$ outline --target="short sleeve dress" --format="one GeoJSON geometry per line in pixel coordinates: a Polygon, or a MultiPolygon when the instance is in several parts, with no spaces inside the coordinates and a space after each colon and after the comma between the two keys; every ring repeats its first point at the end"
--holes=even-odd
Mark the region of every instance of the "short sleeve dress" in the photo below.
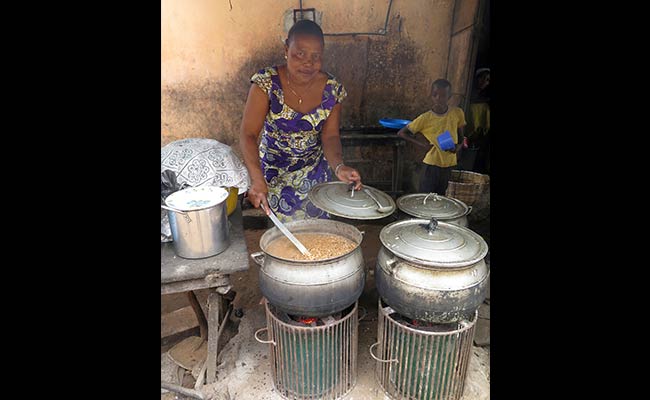
{"type": "Polygon", "coordinates": [[[330,73],[322,95],[321,104],[309,112],[304,114],[296,111],[284,103],[284,93],[276,66],[262,69],[252,76],[251,81],[256,84],[269,96],[269,111],[265,118],[259,150],[262,171],[268,186],[268,201],[271,208],[282,222],[312,218],[329,218],[328,214],[314,206],[307,196],[312,187],[319,183],[330,181],[332,173],[324,156],[321,141],[321,131],[334,106],[342,101],[347,95],[344,87],[330,73]]]}

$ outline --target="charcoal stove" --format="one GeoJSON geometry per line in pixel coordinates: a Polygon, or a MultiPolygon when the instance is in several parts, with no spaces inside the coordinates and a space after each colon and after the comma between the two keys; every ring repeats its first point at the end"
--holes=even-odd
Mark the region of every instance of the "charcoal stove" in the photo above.
{"type": "Polygon", "coordinates": [[[357,377],[358,315],[358,306],[357,302],[342,311],[326,317],[316,317],[289,315],[266,301],[265,304],[267,326],[255,332],[255,338],[260,342],[269,344],[272,375],[274,387],[283,398],[295,400],[310,399],[338,399],[350,392],[356,383],[357,377]],[[268,340],[262,340],[257,335],[266,329],[268,340]]]}
{"type": "Polygon", "coordinates": [[[391,399],[428,400],[459,400],[462,395],[470,357],[478,311],[475,312],[472,321],[466,319],[451,323],[435,323],[408,318],[396,312],[381,299],[379,299],[378,342],[370,346],[370,354],[376,361],[375,377],[383,390],[391,399]],[[377,356],[373,352],[374,347],[378,347],[377,356]]]}

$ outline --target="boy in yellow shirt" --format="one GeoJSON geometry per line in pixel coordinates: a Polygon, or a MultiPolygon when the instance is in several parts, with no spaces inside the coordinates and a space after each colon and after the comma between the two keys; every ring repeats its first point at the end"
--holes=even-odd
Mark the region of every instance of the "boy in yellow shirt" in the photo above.
{"type": "Polygon", "coordinates": [[[466,125],[464,113],[460,107],[451,107],[447,104],[451,96],[451,83],[445,79],[439,79],[432,83],[431,94],[433,104],[432,109],[422,114],[410,123],[398,131],[399,136],[421,147],[430,148],[423,160],[424,167],[419,186],[419,192],[424,193],[434,192],[444,196],[446,192],[452,169],[457,165],[457,154],[461,149],[464,137],[462,128],[466,125]],[[454,148],[449,150],[442,150],[436,138],[448,130],[454,141],[454,148]],[[421,143],[412,137],[419,132],[429,141],[429,145],[421,143]]]}

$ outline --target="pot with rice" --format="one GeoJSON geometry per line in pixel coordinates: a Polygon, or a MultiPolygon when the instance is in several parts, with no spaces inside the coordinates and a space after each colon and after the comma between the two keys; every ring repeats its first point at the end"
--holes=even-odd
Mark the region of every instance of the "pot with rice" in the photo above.
{"type": "Polygon", "coordinates": [[[312,256],[305,256],[275,227],[266,231],[260,239],[260,247],[262,251],[250,254],[254,261],[261,266],[259,273],[259,281],[261,292],[270,303],[286,313],[295,315],[326,316],[340,311],[355,303],[362,293],[365,280],[364,263],[360,246],[363,237],[360,231],[351,225],[336,221],[319,219],[288,222],[286,226],[309,251],[312,256]]]}
{"type": "MultiPolygon", "coordinates": [[[[342,311],[356,302],[362,293],[365,281],[365,268],[361,250],[362,234],[356,227],[343,222],[325,219],[309,219],[285,223],[286,228],[309,250],[310,256],[303,255],[282,233],[277,227],[267,230],[260,239],[261,251],[250,255],[260,267],[259,282],[261,291],[268,301],[282,311],[293,315],[326,316],[342,311]]],[[[366,185],[362,191],[354,191],[350,185],[339,181],[316,184],[309,192],[309,198],[315,206],[335,216],[358,220],[380,219],[389,217],[396,209],[394,200],[384,192],[366,185]]]]}

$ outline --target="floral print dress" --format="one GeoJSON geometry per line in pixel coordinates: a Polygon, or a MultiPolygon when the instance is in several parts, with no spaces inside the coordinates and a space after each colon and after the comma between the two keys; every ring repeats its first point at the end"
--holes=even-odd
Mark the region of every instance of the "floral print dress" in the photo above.
{"type": "Polygon", "coordinates": [[[284,103],[284,94],[278,73],[278,67],[266,67],[251,77],[251,81],[259,86],[269,96],[269,111],[265,119],[259,151],[262,170],[268,186],[268,204],[282,222],[312,218],[329,218],[328,214],[314,206],[308,198],[308,193],[315,184],[330,181],[332,173],[324,156],[321,141],[321,131],[334,106],[348,96],[344,88],[330,73],[324,89],[320,105],[305,114],[295,111],[284,103]]]}

